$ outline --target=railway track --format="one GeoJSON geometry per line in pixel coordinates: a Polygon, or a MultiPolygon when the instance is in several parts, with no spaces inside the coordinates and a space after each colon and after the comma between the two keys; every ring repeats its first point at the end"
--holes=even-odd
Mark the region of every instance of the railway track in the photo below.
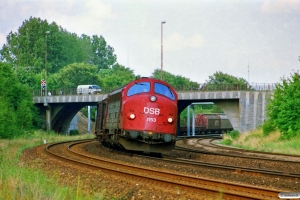
{"type": "MultiPolygon", "coordinates": [[[[208,167],[212,167],[216,168],[225,169],[235,172],[246,173],[255,173],[258,175],[265,175],[279,177],[277,176],[288,178],[300,178],[300,173],[296,173],[284,171],[275,170],[261,169],[260,167],[256,168],[250,167],[245,167],[229,165],[221,164],[216,164],[204,162],[178,158],[164,158],[164,160],[172,162],[180,162],[183,164],[189,164],[199,166],[208,167]]],[[[198,153],[202,153],[214,155],[214,153],[194,150],[189,149],[187,148],[177,147],[174,149],[189,152],[198,153]]],[[[225,156],[232,156],[230,155],[226,155],[225,153],[225,156]]]]}
{"type": "Polygon", "coordinates": [[[206,197],[228,199],[278,199],[278,195],[281,191],[246,185],[236,184],[224,181],[216,181],[189,175],[183,175],[179,173],[170,172],[157,170],[158,169],[151,169],[122,162],[101,157],[82,154],[73,150],[75,146],[81,145],[93,142],[93,140],[83,140],[85,141],[65,142],[51,144],[46,147],[47,154],[59,160],[94,170],[100,170],[109,173],[117,174],[119,176],[124,176],[130,179],[136,179],[141,181],[150,183],[157,187],[174,189],[175,187],[179,191],[205,198],[206,197]]]}
{"type": "Polygon", "coordinates": [[[278,158],[273,160],[278,160],[282,161],[287,160],[288,162],[291,161],[292,163],[292,159],[296,162],[300,162],[300,156],[298,155],[287,154],[279,153],[261,152],[263,151],[248,150],[232,147],[215,144],[215,142],[219,141],[218,139],[210,138],[211,139],[204,140],[202,140],[206,142],[200,144],[202,145],[209,148],[214,148],[218,150],[226,151],[230,152],[243,154],[250,155],[254,155],[262,157],[268,157],[272,159],[272,158],[276,157],[278,158]]]}
{"type": "Polygon", "coordinates": [[[229,155],[231,156],[242,157],[242,156],[250,158],[258,158],[268,160],[278,161],[283,162],[300,163],[300,156],[298,155],[286,154],[280,153],[276,153],[264,152],[260,151],[248,150],[232,147],[215,144],[215,142],[220,141],[218,140],[222,138],[212,137],[206,137],[208,138],[203,137],[199,138],[193,137],[192,140],[196,140],[196,142],[193,146],[198,147],[192,149],[196,149],[200,152],[211,154],[229,155]]]}
{"type": "Polygon", "coordinates": [[[201,157],[198,155],[202,155],[202,161],[204,157],[211,160],[205,162],[219,163],[222,161],[222,163],[229,163],[236,166],[243,167],[258,169],[274,171],[280,171],[284,174],[293,174],[298,176],[300,171],[300,157],[291,155],[283,154],[274,154],[263,152],[250,151],[245,151],[241,149],[227,148],[223,146],[217,145],[212,144],[213,139],[196,139],[197,142],[193,142],[195,143],[186,148],[184,147],[176,146],[175,149],[188,152],[193,153],[194,157],[201,157]],[[214,157],[216,159],[210,159],[214,157]]]}

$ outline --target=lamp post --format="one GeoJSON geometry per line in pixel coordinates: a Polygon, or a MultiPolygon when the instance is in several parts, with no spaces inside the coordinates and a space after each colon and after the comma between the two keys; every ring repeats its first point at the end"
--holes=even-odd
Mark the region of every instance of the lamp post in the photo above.
{"type": "Polygon", "coordinates": [[[46,31],[45,34],[45,98],[46,96],[44,104],[47,106],[47,83],[48,85],[47,80],[47,34],[51,33],[49,32],[51,31],[46,31]]]}
{"type": "Polygon", "coordinates": [[[162,21],[161,24],[161,80],[163,80],[163,24],[167,23],[164,21],[162,21]]]}
{"type": "MultiPolygon", "coordinates": [[[[45,34],[45,97],[44,106],[48,106],[47,96],[47,87],[48,89],[47,84],[48,84],[47,81],[47,34],[51,33],[49,32],[51,31],[46,31],[45,34]]],[[[47,107],[46,110],[46,117],[45,115],[46,123],[46,129],[47,133],[49,131],[51,126],[50,125],[51,121],[50,123],[50,111],[49,107],[47,107]]]]}

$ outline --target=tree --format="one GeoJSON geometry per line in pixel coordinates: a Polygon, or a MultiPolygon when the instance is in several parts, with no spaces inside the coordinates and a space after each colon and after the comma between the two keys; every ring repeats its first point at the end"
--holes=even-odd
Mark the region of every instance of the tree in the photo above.
{"type": "MultiPolygon", "coordinates": [[[[7,43],[3,47],[1,51],[2,59],[5,62],[13,64],[15,68],[24,68],[26,67],[35,68],[39,71],[43,70],[46,67],[44,66],[46,47],[46,31],[51,31],[51,36],[54,37],[58,31],[58,26],[54,23],[50,25],[48,23],[46,20],[42,20],[39,18],[34,18],[30,17],[30,19],[24,21],[21,27],[19,27],[18,32],[13,34],[11,31],[7,37],[7,43]]],[[[51,63],[49,62],[48,68],[51,69],[51,63]]],[[[49,52],[51,49],[51,45],[49,45],[48,50],[49,52]]]]}
{"type": "Polygon", "coordinates": [[[273,97],[268,105],[268,111],[267,113],[270,121],[273,125],[279,129],[282,134],[282,138],[290,138],[296,135],[296,134],[300,134],[300,74],[294,73],[291,77],[286,79],[282,79],[282,83],[276,85],[273,97]]]}
{"type": "Polygon", "coordinates": [[[92,38],[84,34],[79,37],[76,33],[71,33],[59,26],[54,22],[50,24],[46,20],[30,17],[30,20],[25,20],[16,33],[10,32],[7,37],[7,41],[0,51],[0,57],[2,62],[10,63],[17,72],[21,82],[28,85],[34,89],[38,88],[40,84],[40,79],[44,79],[47,70],[48,77],[57,72],[65,66],[74,63],[89,63],[97,66],[97,73],[102,69],[108,69],[117,64],[117,59],[113,48],[106,43],[105,39],[101,36],[93,35],[92,38]],[[29,68],[31,73],[24,73],[25,68],[29,68]]]}
{"type": "Polygon", "coordinates": [[[208,89],[219,90],[232,89],[236,90],[237,89],[246,89],[248,84],[246,80],[243,78],[234,77],[234,76],[221,72],[216,72],[211,76],[209,76],[209,80],[206,81],[206,86],[204,86],[208,89]]]}
{"type": "MultiPolygon", "coordinates": [[[[61,27],[56,39],[56,40],[60,42],[50,41],[49,46],[50,46],[49,53],[49,61],[51,64],[53,70],[49,72],[55,73],[64,67],[70,64],[75,63],[86,63],[93,64],[91,59],[92,55],[92,48],[91,41],[90,37],[83,34],[80,38],[76,33],[70,33],[66,30],[61,27]]],[[[49,40],[54,39],[49,37],[49,40]]]]}
{"type": "Polygon", "coordinates": [[[40,80],[43,79],[44,79],[44,74],[39,73],[39,70],[35,69],[36,68],[26,67],[20,67],[14,72],[16,72],[18,79],[18,81],[22,84],[27,84],[30,88],[35,89],[39,89],[40,87],[40,80]]]}
{"type": "Polygon", "coordinates": [[[136,79],[136,77],[133,72],[134,71],[130,69],[118,64],[116,64],[110,69],[106,69],[100,70],[99,74],[103,82],[103,83],[102,87],[109,88],[116,88],[124,85],[130,82],[131,81],[136,79]]]}
{"type": "Polygon", "coordinates": [[[0,98],[0,110],[1,108],[0,117],[0,138],[12,138],[14,137],[30,131],[33,127],[33,124],[38,125],[39,121],[36,117],[37,113],[32,101],[32,96],[30,92],[29,87],[25,85],[18,82],[16,75],[12,70],[12,65],[5,63],[0,63],[0,91],[1,89],[0,98]]]}
{"type": "MultiPolygon", "coordinates": [[[[183,90],[187,89],[189,90],[194,89],[198,89],[199,87],[199,83],[191,81],[190,80],[190,79],[183,77],[179,75],[174,75],[168,72],[163,71],[163,80],[171,85],[177,90],[183,90]]],[[[152,77],[155,78],[160,79],[161,77],[161,70],[159,69],[154,69],[156,70],[152,73],[152,77]]]]}
{"type": "Polygon", "coordinates": [[[115,54],[114,53],[114,49],[106,43],[105,39],[101,36],[93,35],[91,40],[92,48],[92,58],[91,63],[92,63],[97,66],[99,70],[104,69],[108,69],[112,67],[116,64],[117,58],[115,54]]]}
{"type": "Polygon", "coordinates": [[[79,85],[84,85],[93,84],[101,86],[102,84],[102,79],[101,81],[99,74],[96,72],[98,71],[97,66],[89,64],[81,63],[73,63],[63,68],[56,74],[51,77],[50,76],[49,87],[54,88],[76,88],[78,84],[79,85]]]}

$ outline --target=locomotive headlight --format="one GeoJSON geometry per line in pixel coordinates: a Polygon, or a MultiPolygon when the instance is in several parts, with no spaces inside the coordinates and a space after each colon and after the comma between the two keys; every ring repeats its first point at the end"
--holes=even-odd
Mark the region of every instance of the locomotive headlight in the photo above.
{"type": "Polygon", "coordinates": [[[173,118],[171,117],[169,117],[168,120],[169,123],[172,123],[173,122],[173,118]]]}
{"type": "Polygon", "coordinates": [[[151,96],[150,99],[152,102],[156,101],[156,96],[151,96]]]}
{"type": "Polygon", "coordinates": [[[128,118],[133,120],[134,118],[135,120],[135,114],[132,113],[128,115],[128,118]]]}

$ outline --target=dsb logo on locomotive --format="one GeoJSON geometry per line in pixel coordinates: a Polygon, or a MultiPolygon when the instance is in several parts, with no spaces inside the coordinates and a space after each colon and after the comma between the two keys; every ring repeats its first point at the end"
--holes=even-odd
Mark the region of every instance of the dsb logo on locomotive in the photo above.
{"type": "Polygon", "coordinates": [[[160,113],[160,109],[158,108],[152,108],[144,107],[144,113],[147,114],[152,114],[159,115],[160,113]]]}

